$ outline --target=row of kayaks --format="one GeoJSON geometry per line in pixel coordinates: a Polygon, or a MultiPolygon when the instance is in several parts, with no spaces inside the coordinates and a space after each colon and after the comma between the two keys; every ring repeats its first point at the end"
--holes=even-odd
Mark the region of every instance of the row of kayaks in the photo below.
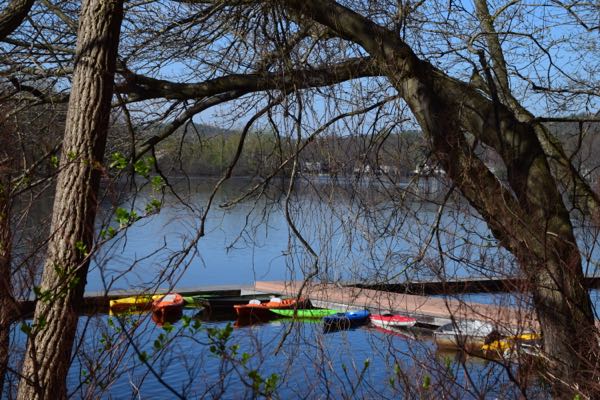
{"type": "Polygon", "coordinates": [[[415,325],[416,319],[401,315],[385,314],[372,314],[367,310],[341,312],[338,310],[312,308],[309,301],[305,299],[287,299],[273,298],[266,302],[261,302],[257,300],[252,300],[246,304],[241,304],[233,306],[239,318],[251,318],[266,319],[272,316],[279,316],[304,319],[322,319],[326,329],[344,329],[359,326],[370,322],[376,326],[385,328],[392,327],[410,327],[415,325]]]}
{"type": "Polygon", "coordinates": [[[374,326],[382,328],[405,327],[415,326],[416,319],[407,316],[390,314],[372,314],[367,310],[340,312],[339,310],[314,308],[307,299],[288,298],[284,299],[268,294],[261,295],[229,296],[205,295],[185,296],[175,293],[168,294],[142,295],[110,300],[110,309],[112,313],[151,310],[155,313],[171,314],[180,311],[184,307],[209,307],[214,311],[233,309],[240,319],[250,319],[267,320],[273,317],[282,317],[304,319],[323,319],[326,328],[333,328],[340,329],[358,326],[371,322],[374,326]]]}
{"type": "MultiPolygon", "coordinates": [[[[409,328],[416,324],[416,319],[406,316],[394,314],[372,314],[367,310],[342,312],[338,310],[313,308],[309,300],[292,298],[283,299],[271,294],[260,294],[229,296],[221,296],[213,294],[205,294],[193,296],[182,296],[176,293],[143,295],[110,300],[110,312],[142,311],[153,310],[153,319],[161,320],[176,317],[180,314],[184,306],[198,308],[207,307],[216,312],[234,310],[239,319],[267,320],[278,317],[305,319],[322,319],[325,329],[346,329],[370,323],[376,327],[385,329],[396,328],[409,328]]],[[[526,350],[534,348],[539,345],[541,336],[531,332],[499,334],[490,323],[473,320],[457,320],[434,330],[434,339],[438,347],[459,349],[504,355],[508,355],[518,348],[526,350]]]]}
{"type": "Polygon", "coordinates": [[[181,309],[185,304],[184,297],[177,293],[167,293],[169,294],[143,295],[111,300],[109,303],[111,312],[119,312],[140,310],[165,311],[181,309]]]}
{"type": "MultiPolygon", "coordinates": [[[[233,310],[233,305],[245,303],[252,299],[262,302],[267,301],[274,296],[268,294],[250,295],[243,295],[223,296],[216,294],[209,293],[200,295],[186,296],[181,296],[183,303],[178,303],[183,307],[197,308],[200,307],[209,307],[215,311],[228,310],[233,310]]],[[[110,300],[109,305],[109,310],[114,313],[136,311],[147,311],[153,309],[154,302],[170,294],[155,294],[153,295],[144,295],[132,296],[110,300]]],[[[170,293],[172,294],[181,295],[174,293],[170,293]]]]}
{"type": "Polygon", "coordinates": [[[161,326],[167,323],[172,323],[180,319],[183,314],[182,310],[186,303],[184,299],[180,294],[174,293],[167,294],[145,295],[134,296],[110,300],[109,304],[110,308],[110,315],[114,314],[138,312],[152,311],[152,319],[157,325],[161,326]]]}

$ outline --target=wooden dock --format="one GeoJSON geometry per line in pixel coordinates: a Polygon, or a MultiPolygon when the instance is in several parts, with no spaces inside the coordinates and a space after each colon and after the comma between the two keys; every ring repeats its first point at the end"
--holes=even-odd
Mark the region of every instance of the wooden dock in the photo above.
{"type": "MultiPolygon", "coordinates": [[[[432,295],[470,293],[505,293],[526,290],[527,284],[524,279],[507,277],[464,277],[444,280],[418,281],[411,281],[395,283],[377,283],[373,284],[357,283],[351,284],[354,286],[367,289],[380,290],[391,292],[403,293],[427,296],[432,295]]],[[[584,283],[587,288],[600,288],[600,277],[594,276],[584,277],[584,283]]]]}
{"type": "MultiPolygon", "coordinates": [[[[530,311],[522,310],[518,308],[467,302],[456,299],[425,296],[388,292],[377,290],[331,284],[312,284],[305,287],[301,296],[309,298],[315,306],[346,310],[367,308],[373,313],[394,312],[400,313],[414,317],[421,325],[440,326],[449,322],[453,319],[464,319],[483,320],[499,326],[508,327],[519,327],[535,329],[537,324],[530,311]]],[[[279,293],[283,295],[296,296],[301,287],[301,282],[265,281],[256,281],[255,289],[262,292],[279,293]]]]}

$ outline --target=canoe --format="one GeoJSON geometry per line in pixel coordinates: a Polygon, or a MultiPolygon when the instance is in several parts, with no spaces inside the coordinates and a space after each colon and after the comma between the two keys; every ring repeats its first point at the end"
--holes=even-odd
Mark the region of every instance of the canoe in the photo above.
{"type": "Polygon", "coordinates": [[[290,309],[272,309],[271,311],[277,314],[285,317],[302,319],[313,318],[322,318],[326,316],[338,313],[340,311],[328,309],[296,309],[298,310],[290,309]]]}
{"type": "Polygon", "coordinates": [[[459,320],[442,326],[434,332],[434,339],[439,347],[446,348],[455,348],[474,351],[480,350],[484,343],[487,336],[493,332],[494,328],[492,324],[476,320],[459,320]]]}
{"type": "Polygon", "coordinates": [[[183,308],[184,302],[183,298],[180,294],[176,293],[170,293],[160,297],[152,302],[152,309],[154,313],[161,312],[165,313],[179,311],[183,308]]]}
{"type": "Polygon", "coordinates": [[[395,327],[411,327],[415,325],[417,321],[413,318],[405,316],[386,313],[387,314],[375,314],[370,316],[370,320],[372,324],[378,327],[384,328],[395,327]]]}
{"type": "Polygon", "coordinates": [[[342,329],[346,329],[366,324],[369,320],[370,314],[368,310],[362,310],[360,311],[351,311],[344,313],[338,313],[327,316],[323,318],[324,326],[326,331],[333,330],[342,329]]]}
{"type": "Polygon", "coordinates": [[[277,315],[271,312],[271,310],[282,309],[292,309],[295,307],[303,307],[306,301],[303,299],[297,302],[295,298],[286,299],[272,298],[267,302],[262,303],[257,299],[250,300],[247,304],[238,304],[233,306],[239,318],[248,318],[253,317],[261,319],[267,319],[277,315]]]}
{"type": "Polygon", "coordinates": [[[164,296],[165,295],[158,294],[156,295],[141,295],[122,298],[118,299],[110,300],[109,305],[111,311],[118,312],[124,312],[130,310],[148,310],[152,307],[152,302],[164,296]]]}

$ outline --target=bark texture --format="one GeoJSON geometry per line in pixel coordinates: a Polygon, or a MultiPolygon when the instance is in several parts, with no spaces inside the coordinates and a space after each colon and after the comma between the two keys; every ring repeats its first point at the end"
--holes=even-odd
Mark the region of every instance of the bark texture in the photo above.
{"type": "Polygon", "coordinates": [[[5,38],[18,28],[26,17],[34,3],[35,0],[12,0],[0,13],[0,41],[5,38]]]}
{"type": "Polygon", "coordinates": [[[11,281],[11,250],[12,246],[11,239],[12,237],[10,225],[10,201],[8,180],[6,172],[0,167],[0,174],[5,175],[0,178],[0,397],[3,389],[9,358],[9,346],[10,326],[16,315],[16,311],[11,281]]]}
{"type": "Polygon", "coordinates": [[[18,399],[60,399],[66,397],[66,377],[70,363],[72,348],[77,326],[78,307],[82,301],[89,261],[88,253],[92,248],[100,173],[106,141],[120,28],[123,13],[122,0],[87,0],[83,2],[79,25],[74,76],[69,104],[51,225],[51,234],[38,299],[19,386],[18,399]]]}
{"type": "MultiPolygon", "coordinates": [[[[551,368],[558,393],[571,395],[580,391],[593,395],[593,378],[598,358],[598,344],[593,311],[589,295],[583,284],[581,261],[569,215],[550,169],[547,158],[534,126],[519,119],[511,109],[484,96],[469,85],[454,79],[422,60],[393,32],[330,0],[291,0],[282,3],[288,8],[330,28],[346,39],[359,44],[371,55],[407,103],[430,141],[435,154],[462,193],[486,220],[491,230],[504,246],[515,255],[530,285],[538,318],[542,329],[545,350],[551,359],[551,368]],[[479,140],[496,150],[507,166],[509,187],[502,185],[473,151],[464,132],[470,132],[479,140]]],[[[507,81],[501,76],[502,85],[506,87],[507,81]]]]}

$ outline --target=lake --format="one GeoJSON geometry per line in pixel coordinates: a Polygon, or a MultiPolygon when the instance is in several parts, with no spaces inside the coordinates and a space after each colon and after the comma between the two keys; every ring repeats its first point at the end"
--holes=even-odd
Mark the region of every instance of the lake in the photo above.
{"type": "MultiPolygon", "coordinates": [[[[103,248],[94,259],[86,289],[93,291],[159,286],[192,287],[214,285],[251,285],[256,280],[300,279],[316,271],[316,279],[323,281],[392,282],[409,279],[448,278],[459,276],[478,276],[510,274],[514,271],[512,257],[505,252],[496,250],[494,240],[481,220],[463,203],[448,202],[438,218],[439,206],[421,200],[416,196],[408,196],[400,203],[391,202],[386,198],[391,190],[403,194],[406,186],[381,189],[379,185],[350,182],[332,182],[328,179],[315,179],[297,183],[288,207],[287,214],[311,250],[295,237],[286,220],[286,204],[284,194],[276,189],[270,190],[260,199],[246,201],[225,210],[217,206],[240,195],[252,183],[243,179],[231,180],[217,196],[206,221],[205,235],[195,244],[189,245],[196,237],[203,211],[215,181],[210,179],[193,179],[189,185],[182,181],[177,186],[184,205],[170,193],[164,197],[161,212],[138,221],[103,248]],[[444,247],[445,257],[440,259],[437,245],[444,247]],[[432,235],[432,227],[437,224],[440,234],[432,235]],[[311,249],[318,258],[317,271],[311,249]],[[181,249],[187,246],[189,254],[183,254],[181,249]],[[164,278],[159,282],[154,281],[158,274],[164,278]]],[[[133,207],[141,216],[153,193],[146,189],[137,195],[133,204],[126,202],[122,207],[133,207]]],[[[112,215],[101,221],[106,225],[117,226],[112,215]]]]}
{"type": "MultiPolygon", "coordinates": [[[[337,181],[316,177],[298,182],[286,201],[286,181],[275,182],[281,187],[264,190],[262,198],[251,197],[230,208],[217,207],[242,195],[254,183],[245,179],[233,179],[218,193],[206,220],[204,237],[197,234],[215,179],[175,180],[176,194],[167,192],[164,197],[146,187],[131,197],[131,188],[107,187],[97,232],[119,229],[119,222],[111,211],[117,206],[144,217],[118,233],[94,255],[86,288],[87,292],[122,290],[152,291],[157,288],[185,288],[223,285],[232,287],[252,285],[256,280],[299,280],[312,273],[316,281],[373,283],[474,276],[505,276],[515,272],[513,257],[500,249],[480,218],[464,202],[451,198],[446,202],[425,201],[429,195],[416,190],[407,196],[407,184],[395,186],[349,180],[337,181]],[[145,216],[147,205],[155,198],[163,201],[160,212],[145,216]]],[[[399,398],[409,397],[518,398],[517,388],[501,364],[454,352],[440,352],[424,331],[384,332],[368,327],[324,334],[320,321],[293,322],[284,319],[240,327],[234,319],[212,320],[186,309],[184,319],[166,327],[155,324],[149,314],[81,316],[79,323],[79,341],[68,381],[73,398],[176,398],[176,393],[187,398],[253,398],[262,396],[278,398],[399,398]]],[[[16,326],[14,330],[13,369],[24,349],[24,336],[16,326]]],[[[512,301],[504,295],[461,295],[479,302],[512,301]]],[[[529,396],[544,398],[543,387],[531,384],[529,396]]],[[[507,366],[518,379],[523,371],[515,365],[507,366]]],[[[592,245],[587,266],[597,261],[592,245]]]]}

